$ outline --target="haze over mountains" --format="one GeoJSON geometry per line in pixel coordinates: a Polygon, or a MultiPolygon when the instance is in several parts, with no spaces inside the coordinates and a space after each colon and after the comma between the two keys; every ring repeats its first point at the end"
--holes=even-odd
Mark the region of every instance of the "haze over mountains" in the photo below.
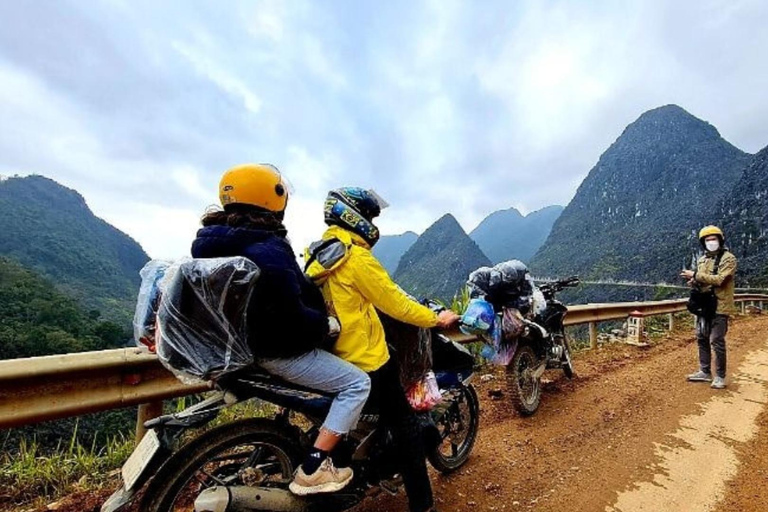
{"type": "MultiPolygon", "coordinates": [[[[690,268],[701,250],[697,237],[698,230],[706,224],[722,225],[726,233],[727,243],[740,261],[737,286],[768,286],[768,147],[755,155],[745,153],[722,138],[716,128],[675,105],[667,105],[646,112],[628,126],[612,145],[603,153],[566,208],[549,207],[524,217],[514,209],[493,212],[470,235],[493,263],[514,257],[529,262],[533,275],[553,277],[577,274],[585,278],[599,280],[607,279],[678,283],[678,273],[683,266],[690,268]],[[523,220],[537,217],[546,219],[534,234],[527,234],[519,224],[523,220]],[[537,252],[527,248],[524,243],[542,232],[550,233],[537,252]]],[[[406,266],[445,277],[452,272],[458,273],[450,282],[459,283],[468,276],[464,271],[434,256],[442,248],[432,239],[430,251],[420,251],[420,257],[428,258],[428,266],[411,253],[406,266]]],[[[394,276],[406,290],[418,294],[424,287],[413,288],[418,273],[399,269],[394,276]]],[[[620,291],[611,290],[612,300],[632,300],[618,297],[620,291]]],[[[591,290],[590,300],[599,300],[599,290],[591,290]]],[[[628,295],[638,295],[627,288],[628,295]]],[[[442,292],[451,296],[446,287],[442,292]]]]}
{"type": "MultiPolygon", "coordinates": [[[[492,263],[514,259],[519,259],[527,263],[533,256],[546,239],[555,221],[563,210],[562,206],[555,205],[547,207],[524,216],[515,208],[493,212],[480,223],[469,235],[492,263]]],[[[374,247],[373,252],[392,276],[395,273],[400,259],[419,237],[416,233],[410,231],[399,235],[384,235],[374,247]]]]}
{"type": "Polygon", "coordinates": [[[413,244],[417,240],[418,235],[411,231],[398,235],[383,235],[373,249],[374,254],[386,269],[390,275],[394,274],[402,256],[413,244]]]}
{"type": "Polygon", "coordinates": [[[404,289],[419,298],[437,298],[449,301],[463,286],[469,273],[480,266],[490,265],[490,261],[482,252],[475,242],[469,237],[451,214],[446,214],[426,230],[404,254],[393,277],[404,289]]]}
{"type": "Polygon", "coordinates": [[[518,259],[524,262],[528,263],[545,241],[549,234],[553,225],[564,209],[561,205],[556,205],[547,207],[524,216],[514,208],[494,212],[483,220],[469,235],[494,264],[511,259],[518,259]]]}
{"type": "MultiPolygon", "coordinates": [[[[737,286],[768,286],[768,147],[755,155],[746,154],[723,139],[715,128],[673,104],[646,112],[628,126],[599,159],[567,207],[552,206],[523,216],[514,208],[491,213],[469,236],[451,214],[444,215],[420,236],[412,232],[382,238],[373,251],[402,287],[416,296],[449,299],[461,289],[469,273],[477,267],[515,258],[528,262],[534,275],[552,277],[578,274],[584,278],[675,282],[681,266],[689,266],[700,249],[696,235],[701,226],[711,223],[723,226],[730,246],[740,262],[737,286]]],[[[0,257],[7,257],[6,276],[26,276],[28,270],[53,284],[62,294],[75,300],[88,313],[126,325],[132,313],[139,282],[138,272],[149,257],[133,239],[93,215],[80,194],[41,176],[0,179],[0,257]]],[[[105,338],[108,326],[88,325],[89,336],[105,338]]],[[[39,283],[33,275],[9,282],[39,283]]],[[[45,286],[31,283],[29,289],[40,290],[45,286]]],[[[93,337],[82,345],[98,342],[93,337]]]]}

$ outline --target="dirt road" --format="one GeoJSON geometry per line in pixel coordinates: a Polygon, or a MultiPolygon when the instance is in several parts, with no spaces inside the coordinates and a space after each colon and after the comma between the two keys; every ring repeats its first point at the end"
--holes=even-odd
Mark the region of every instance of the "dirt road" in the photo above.
{"type": "MultiPolygon", "coordinates": [[[[449,476],[432,475],[440,512],[508,511],[643,512],[768,512],[768,315],[739,319],[728,332],[729,389],[715,392],[708,385],[685,383],[684,374],[697,369],[695,342],[692,331],[680,331],[646,349],[616,344],[576,357],[578,378],[570,382],[556,372],[549,372],[541,409],[531,418],[520,418],[507,402],[508,396],[492,401],[487,392],[504,386],[501,372],[490,382],[478,384],[482,411],[479,437],[469,463],[457,473],[449,476]]],[[[358,506],[353,512],[407,511],[404,496],[379,495],[358,506]]],[[[110,491],[66,498],[60,511],[94,512],[110,491]]]]}
{"type": "MultiPolygon", "coordinates": [[[[768,316],[741,319],[733,325],[728,335],[729,365],[729,389],[715,392],[708,385],[686,383],[683,375],[697,368],[693,332],[679,332],[649,349],[615,346],[582,355],[576,361],[579,377],[571,383],[552,371],[540,411],[531,418],[518,417],[503,398],[495,401],[487,398],[491,387],[503,387],[501,379],[480,385],[482,412],[479,439],[469,463],[458,473],[447,477],[435,474],[432,479],[441,512],[518,510],[599,512],[768,511],[768,316]]],[[[373,512],[406,510],[404,497],[383,495],[362,504],[354,512],[373,512]]]]}

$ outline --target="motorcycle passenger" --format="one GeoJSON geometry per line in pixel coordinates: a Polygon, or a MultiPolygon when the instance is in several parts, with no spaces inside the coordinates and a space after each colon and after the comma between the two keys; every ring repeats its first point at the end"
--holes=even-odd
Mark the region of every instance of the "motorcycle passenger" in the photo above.
{"type": "Polygon", "coordinates": [[[328,336],[339,329],[338,322],[328,315],[321,292],[304,275],[287,240],[283,219],[289,196],[287,185],[277,168],[269,164],[243,164],[230,169],[222,175],[219,191],[222,208],[208,211],[202,219],[203,226],[192,245],[192,257],[199,258],[242,256],[254,261],[261,273],[248,308],[249,344],[259,365],[271,373],[293,383],[336,395],[315,444],[302,463],[289,487],[292,492],[300,495],[336,491],[347,485],[353,477],[352,468],[335,468],[329,454],[341,437],[355,427],[370,391],[370,378],[363,370],[320,348],[327,344],[328,336]]]}
{"type": "Polygon", "coordinates": [[[332,348],[334,353],[368,373],[372,381],[371,400],[378,405],[381,420],[391,431],[411,511],[422,512],[433,509],[434,501],[426,466],[426,456],[420,427],[399,380],[399,369],[394,358],[390,358],[382,324],[377,314],[377,309],[396,320],[423,328],[448,327],[460,318],[455,313],[447,311],[437,314],[407,296],[391,279],[381,264],[371,253],[371,249],[379,239],[379,230],[372,222],[386,205],[375,193],[360,188],[346,187],[329,192],[325,204],[325,223],[329,225],[320,242],[312,244],[306,254],[308,275],[321,285],[326,301],[344,328],[332,348]]]}

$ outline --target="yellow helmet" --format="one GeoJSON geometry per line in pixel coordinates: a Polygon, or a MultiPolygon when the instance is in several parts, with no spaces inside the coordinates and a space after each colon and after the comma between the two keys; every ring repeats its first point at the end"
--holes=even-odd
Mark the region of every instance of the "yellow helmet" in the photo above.
{"type": "Polygon", "coordinates": [[[716,235],[721,237],[721,239],[724,239],[724,235],[721,229],[713,225],[709,225],[701,229],[699,233],[699,240],[703,240],[705,238],[709,236],[716,235]]]}
{"type": "Polygon", "coordinates": [[[220,181],[219,190],[219,196],[222,206],[226,206],[230,204],[244,204],[259,207],[272,212],[283,212],[286,208],[288,197],[288,188],[277,168],[270,164],[243,164],[231,168],[225,172],[220,181]]]}

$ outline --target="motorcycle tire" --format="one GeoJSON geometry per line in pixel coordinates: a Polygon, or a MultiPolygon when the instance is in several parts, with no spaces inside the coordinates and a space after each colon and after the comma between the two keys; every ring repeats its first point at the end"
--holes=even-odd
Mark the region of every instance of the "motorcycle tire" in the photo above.
{"type": "Polygon", "coordinates": [[[204,488],[224,482],[228,484],[254,485],[254,481],[242,482],[243,475],[250,474],[249,478],[262,478],[256,485],[271,481],[286,482],[290,481],[299,463],[299,441],[270,421],[261,419],[248,419],[225,424],[208,431],[181,448],[159,469],[148,485],[140,509],[144,512],[170,512],[191,510],[196,497],[204,488]],[[251,453],[236,450],[243,447],[253,448],[251,453]],[[247,468],[255,468],[248,473],[247,468]]]}
{"type": "Polygon", "coordinates": [[[479,425],[479,401],[474,386],[462,386],[461,393],[457,399],[441,417],[435,420],[441,435],[441,443],[427,454],[430,464],[438,471],[444,474],[448,474],[458,469],[465,464],[469,457],[477,437],[479,425]],[[451,453],[446,453],[447,448],[451,453]]]}
{"type": "Polygon", "coordinates": [[[507,388],[511,396],[512,403],[516,410],[523,416],[531,416],[537,411],[541,400],[541,380],[529,374],[537,365],[540,359],[529,345],[520,345],[513,358],[507,366],[506,371],[507,388]]]}

